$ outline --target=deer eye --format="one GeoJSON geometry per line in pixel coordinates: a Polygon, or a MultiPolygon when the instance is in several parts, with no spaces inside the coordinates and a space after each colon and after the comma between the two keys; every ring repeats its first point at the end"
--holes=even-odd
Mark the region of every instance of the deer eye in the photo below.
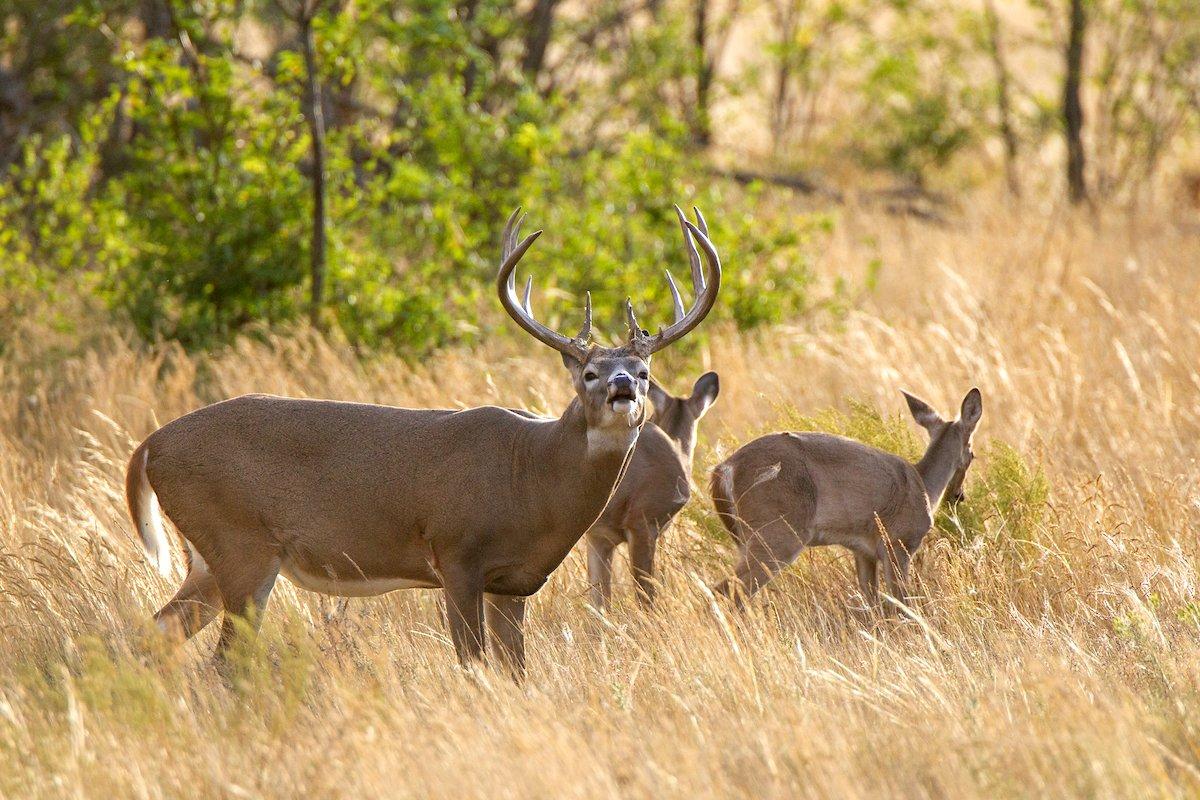
{"type": "Polygon", "coordinates": [[[639,380],[649,380],[649,374],[648,370],[642,369],[644,370],[639,371],[638,376],[639,380]]]}
{"type": "Polygon", "coordinates": [[[584,373],[584,382],[589,383],[594,382],[598,377],[597,373],[590,370],[584,373]]]}

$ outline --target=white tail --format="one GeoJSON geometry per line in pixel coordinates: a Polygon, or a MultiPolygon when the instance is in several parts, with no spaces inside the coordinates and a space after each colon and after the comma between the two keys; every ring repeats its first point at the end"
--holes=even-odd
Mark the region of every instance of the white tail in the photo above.
{"type": "Polygon", "coordinates": [[[146,465],[149,455],[149,448],[142,446],[135,451],[127,472],[126,495],[131,516],[134,521],[148,558],[162,576],[169,577],[171,573],[171,560],[169,544],[158,499],[146,475],[146,465]]]}

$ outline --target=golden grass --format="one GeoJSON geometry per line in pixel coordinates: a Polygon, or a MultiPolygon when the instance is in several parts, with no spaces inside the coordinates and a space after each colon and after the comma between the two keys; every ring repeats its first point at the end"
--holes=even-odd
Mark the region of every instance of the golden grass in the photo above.
{"type": "Polygon", "coordinates": [[[1194,233],[1150,214],[1093,224],[1032,206],[1016,211],[972,207],[945,230],[847,211],[820,260],[825,275],[858,270],[877,253],[884,258],[883,283],[862,309],[839,321],[822,317],[752,337],[722,332],[691,362],[656,361],[657,374],[681,389],[703,363],[721,372],[723,393],[701,436],[697,473],[752,435],[857,397],[892,419],[903,410],[898,388],[917,390],[948,413],[972,383],[985,393],[979,460],[972,474],[976,537],[932,536],[917,563],[919,621],[867,623],[853,613],[852,564],[838,552],[809,552],[740,619],[724,613],[701,589],[732,561],[702,491],[664,542],[661,607],[643,616],[625,584],[607,621],[587,609],[583,562],[575,553],[532,603],[529,680],[522,688],[487,672],[473,678],[457,669],[433,592],[343,602],[301,593],[281,581],[259,641],[234,687],[226,688],[205,665],[214,632],[172,654],[147,635],[145,620],[175,588],[157,577],[136,546],[119,488],[133,444],[160,423],[213,399],[250,390],[418,405],[502,403],[556,411],[568,396],[557,357],[522,340],[475,352],[450,352],[416,368],[386,357],[358,363],[341,349],[304,335],[194,359],[169,349],[147,354],[112,341],[86,357],[61,360],[19,351],[0,361],[0,797],[327,797],[874,796],[1195,796],[1200,790],[1200,603],[1197,599],[1198,466],[1200,245],[1194,233]],[[989,460],[1047,476],[1049,506],[1015,518],[1006,513],[1013,496],[989,460]]]}

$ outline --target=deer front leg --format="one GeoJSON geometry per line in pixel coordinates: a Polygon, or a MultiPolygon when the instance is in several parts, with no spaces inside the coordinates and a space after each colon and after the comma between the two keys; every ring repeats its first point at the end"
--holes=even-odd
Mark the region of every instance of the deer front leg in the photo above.
{"type": "Polygon", "coordinates": [[[483,598],[481,581],[465,578],[451,580],[445,575],[444,591],[447,618],[452,640],[460,663],[464,667],[468,667],[482,659],[485,645],[483,598]]]}
{"type": "Polygon", "coordinates": [[[884,551],[880,559],[883,565],[884,580],[888,593],[895,599],[906,606],[910,603],[907,591],[907,584],[911,555],[910,551],[902,541],[885,541],[880,546],[884,551]]]}
{"type": "Polygon", "coordinates": [[[527,598],[492,594],[485,594],[485,616],[492,654],[519,684],[525,678],[525,653],[523,624],[527,598]]]}
{"type": "Polygon", "coordinates": [[[590,600],[593,607],[601,612],[608,609],[611,592],[612,574],[612,562],[616,543],[608,534],[608,530],[602,531],[590,531],[587,536],[588,566],[588,573],[590,588],[590,600]]]}
{"type": "Polygon", "coordinates": [[[640,606],[647,611],[653,604],[656,593],[656,584],[654,580],[654,563],[659,530],[649,522],[644,522],[630,529],[629,536],[629,550],[631,569],[636,589],[636,596],[640,606]]]}
{"type": "Polygon", "coordinates": [[[859,587],[868,608],[873,609],[877,608],[879,602],[877,585],[878,581],[877,570],[878,562],[874,556],[856,552],[855,557],[856,572],[859,587]]]}

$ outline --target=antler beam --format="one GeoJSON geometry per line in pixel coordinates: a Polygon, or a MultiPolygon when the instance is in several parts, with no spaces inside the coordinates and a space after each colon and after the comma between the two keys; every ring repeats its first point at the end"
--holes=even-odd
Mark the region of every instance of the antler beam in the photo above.
{"type": "Polygon", "coordinates": [[[520,227],[524,219],[518,207],[510,216],[503,231],[502,242],[501,264],[497,279],[497,288],[501,303],[510,316],[528,333],[551,348],[580,360],[586,358],[591,334],[592,313],[590,293],[586,295],[583,325],[575,338],[569,338],[543,325],[533,316],[530,299],[532,287],[532,276],[528,279],[524,289],[523,298],[519,299],[516,291],[515,270],[517,264],[542,231],[536,231],[518,242],[520,227]]]}

